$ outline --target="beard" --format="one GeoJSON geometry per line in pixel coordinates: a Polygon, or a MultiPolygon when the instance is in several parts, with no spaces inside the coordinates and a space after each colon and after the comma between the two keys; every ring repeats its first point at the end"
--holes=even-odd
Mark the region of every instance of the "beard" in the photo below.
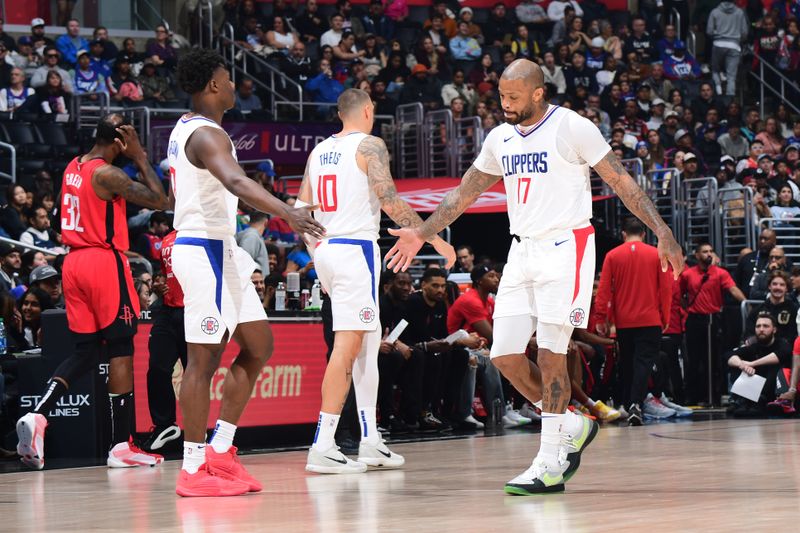
{"type": "Polygon", "coordinates": [[[534,108],[532,104],[531,104],[518,113],[512,113],[508,117],[504,112],[504,117],[506,122],[512,125],[517,125],[531,118],[534,112],[534,108]]]}
{"type": "Polygon", "coordinates": [[[765,345],[769,345],[773,339],[773,335],[771,334],[766,334],[764,333],[760,334],[756,333],[757,343],[765,345]]]}

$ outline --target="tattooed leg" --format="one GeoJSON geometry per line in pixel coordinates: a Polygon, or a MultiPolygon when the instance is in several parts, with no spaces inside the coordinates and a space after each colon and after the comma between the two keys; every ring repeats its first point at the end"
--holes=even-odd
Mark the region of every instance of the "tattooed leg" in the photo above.
{"type": "Polygon", "coordinates": [[[548,350],[541,348],[538,351],[538,364],[541,371],[543,388],[542,399],[542,411],[550,413],[563,413],[566,409],[571,398],[570,387],[566,356],[563,354],[556,354],[548,350]]]}

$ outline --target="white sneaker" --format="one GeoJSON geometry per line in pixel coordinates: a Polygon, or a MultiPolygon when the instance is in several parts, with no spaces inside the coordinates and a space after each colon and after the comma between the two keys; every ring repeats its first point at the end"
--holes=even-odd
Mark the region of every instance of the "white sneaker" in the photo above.
{"type": "Polygon", "coordinates": [[[692,416],[693,410],[687,407],[679,405],[669,400],[663,392],[659,400],[661,404],[675,411],[677,417],[681,417],[692,416]]]}
{"type": "Polygon", "coordinates": [[[521,426],[529,424],[533,421],[529,418],[525,417],[520,414],[518,410],[513,409],[511,402],[506,403],[506,410],[505,414],[503,418],[504,423],[510,423],[512,427],[515,426],[521,426]]]}
{"type": "Polygon", "coordinates": [[[643,404],[643,413],[646,418],[657,419],[663,419],[675,416],[676,411],[664,405],[649,392],[643,404]]]}
{"type": "Polygon", "coordinates": [[[463,420],[467,422],[474,424],[476,427],[476,429],[484,429],[484,424],[478,420],[474,418],[475,417],[471,414],[463,420]]]}
{"type": "Polygon", "coordinates": [[[378,444],[374,445],[361,441],[357,461],[366,465],[376,467],[383,467],[389,469],[394,468],[398,468],[404,465],[405,461],[404,457],[388,449],[383,440],[380,440],[378,444]]]}
{"type": "Polygon", "coordinates": [[[162,463],[164,459],[161,455],[153,453],[147,453],[134,444],[131,439],[127,442],[118,443],[110,449],[107,458],[107,466],[111,468],[126,468],[142,466],[155,466],[162,463]]]}
{"type": "Polygon", "coordinates": [[[620,420],[627,420],[629,416],[629,414],[626,409],[623,406],[619,405],[621,406],[615,408],[620,414],[620,420]]]}
{"type": "Polygon", "coordinates": [[[368,466],[364,463],[351,460],[339,451],[338,447],[334,445],[325,452],[318,452],[312,447],[309,452],[305,469],[306,471],[324,474],[353,474],[366,472],[368,466]]]}
{"type": "Polygon", "coordinates": [[[560,460],[558,466],[546,464],[542,459],[537,456],[533,461],[530,467],[524,472],[506,483],[504,491],[508,494],[517,495],[529,495],[552,492],[559,492],[564,490],[564,484],[563,473],[567,466],[565,462],[560,460]]]}
{"type": "Polygon", "coordinates": [[[30,412],[19,419],[16,425],[16,429],[18,437],[17,453],[21,456],[21,460],[26,466],[40,471],[44,466],[44,440],[45,430],[48,424],[45,416],[34,412],[30,412]]]}
{"type": "Polygon", "coordinates": [[[536,408],[529,403],[525,402],[518,412],[519,412],[520,416],[530,419],[533,421],[541,421],[541,416],[539,412],[537,412],[536,408]]]}

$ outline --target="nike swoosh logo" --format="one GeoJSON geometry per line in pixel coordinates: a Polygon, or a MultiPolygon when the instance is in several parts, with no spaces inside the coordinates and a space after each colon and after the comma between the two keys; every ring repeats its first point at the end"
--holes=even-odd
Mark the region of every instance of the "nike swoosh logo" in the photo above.
{"type": "Polygon", "coordinates": [[[329,457],[330,456],[325,456],[325,458],[343,465],[347,464],[347,460],[346,459],[342,459],[342,460],[329,457]]]}
{"type": "Polygon", "coordinates": [[[542,482],[547,486],[551,486],[562,482],[563,480],[562,475],[552,475],[546,472],[542,477],[542,482]]]}
{"type": "Polygon", "coordinates": [[[555,243],[555,246],[558,246],[568,241],[570,239],[568,239],[558,242],[555,243]]]}
{"type": "Polygon", "coordinates": [[[383,452],[382,450],[378,449],[377,451],[387,458],[390,458],[391,456],[391,452],[387,453],[383,452]]]}
{"type": "Polygon", "coordinates": [[[513,136],[510,137],[505,139],[504,138],[504,142],[506,142],[512,139],[513,138],[515,137],[513,136]]]}

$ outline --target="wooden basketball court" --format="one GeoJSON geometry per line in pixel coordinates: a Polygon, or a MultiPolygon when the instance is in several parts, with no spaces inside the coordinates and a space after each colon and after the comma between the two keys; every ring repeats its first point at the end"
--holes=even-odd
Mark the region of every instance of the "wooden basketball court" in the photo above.
{"type": "Polygon", "coordinates": [[[304,472],[305,452],[285,452],[244,456],[243,463],[265,484],[263,493],[231,498],[181,499],[173,493],[180,462],[174,460],[154,469],[114,470],[100,467],[0,474],[0,532],[78,531],[285,532],[437,532],[540,531],[544,532],[617,531],[713,531],[736,530],[764,531],[780,529],[797,522],[797,503],[800,499],[800,424],[793,420],[717,420],[704,422],[663,423],[636,428],[604,427],[583,457],[581,469],[562,494],[531,497],[506,496],[502,490],[504,482],[527,468],[538,446],[538,434],[512,432],[502,437],[457,439],[391,445],[408,460],[405,469],[346,476],[319,476],[304,472]]]}

